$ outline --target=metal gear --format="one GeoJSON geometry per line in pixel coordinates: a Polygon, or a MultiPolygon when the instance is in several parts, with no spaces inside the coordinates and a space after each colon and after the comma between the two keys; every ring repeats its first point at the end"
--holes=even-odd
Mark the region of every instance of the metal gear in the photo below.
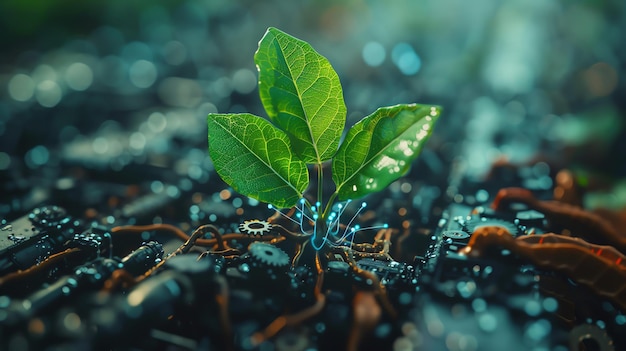
{"type": "Polygon", "coordinates": [[[491,226],[500,227],[507,230],[512,236],[517,236],[519,232],[519,228],[514,224],[508,221],[499,219],[491,218],[486,218],[474,218],[466,222],[467,232],[470,233],[474,233],[477,229],[482,227],[491,226]]]}
{"type": "Polygon", "coordinates": [[[613,341],[606,331],[593,324],[582,324],[573,328],[569,333],[570,349],[580,348],[584,341],[589,341],[598,346],[597,350],[604,351],[613,351],[615,350],[613,341]]]}
{"type": "Polygon", "coordinates": [[[252,258],[256,259],[262,263],[272,266],[277,267],[287,266],[290,261],[289,257],[284,251],[277,247],[273,245],[266,243],[258,242],[254,242],[248,246],[248,251],[252,258]]]}
{"type": "Polygon", "coordinates": [[[255,236],[262,236],[268,233],[272,230],[272,226],[269,222],[256,219],[252,219],[254,220],[249,220],[245,221],[239,225],[239,229],[242,233],[255,236]]]}
{"type": "Polygon", "coordinates": [[[444,236],[451,239],[460,239],[458,240],[469,238],[471,234],[466,233],[465,231],[459,230],[448,230],[443,232],[443,236],[444,236]]]}

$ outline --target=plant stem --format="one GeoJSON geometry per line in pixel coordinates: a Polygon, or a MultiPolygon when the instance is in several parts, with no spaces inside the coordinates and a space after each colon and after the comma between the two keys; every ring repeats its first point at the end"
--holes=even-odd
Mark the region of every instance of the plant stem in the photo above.
{"type": "MultiPolygon", "coordinates": [[[[317,188],[317,198],[316,202],[319,203],[319,206],[316,203],[316,207],[320,207],[322,206],[323,202],[323,173],[322,164],[321,162],[316,165],[317,169],[318,179],[317,188]]],[[[324,217],[323,213],[320,213],[319,208],[317,208],[317,212],[319,213],[321,218],[323,219],[324,217]]]]}
{"type": "Polygon", "coordinates": [[[318,182],[317,184],[318,190],[317,192],[316,211],[318,215],[315,225],[316,231],[315,229],[316,234],[321,233],[322,237],[326,231],[326,219],[324,211],[321,210],[323,206],[323,169],[322,164],[320,161],[317,165],[318,182]]]}
{"type": "Polygon", "coordinates": [[[337,192],[335,191],[331,196],[329,199],[328,203],[327,203],[323,212],[322,213],[322,217],[325,221],[330,213],[330,209],[331,211],[332,207],[334,201],[337,196],[337,192]]]}

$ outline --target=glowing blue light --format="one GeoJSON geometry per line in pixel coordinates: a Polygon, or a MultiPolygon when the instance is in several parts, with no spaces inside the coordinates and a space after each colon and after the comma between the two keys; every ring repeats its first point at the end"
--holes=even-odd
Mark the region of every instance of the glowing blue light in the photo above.
{"type": "Polygon", "coordinates": [[[407,43],[398,43],[392,50],[392,60],[401,72],[406,75],[413,75],[417,73],[420,69],[422,63],[420,58],[415,51],[412,46],[407,43]]]}
{"type": "Polygon", "coordinates": [[[363,59],[367,65],[374,67],[381,65],[384,61],[386,56],[385,49],[380,43],[376,42],[369,42],[363,47],[362,54],[363,59]]]}
{"type": "Polygon", "coordinates": [[[298,204],[295,208],[295,217],[293,218],[283,213],[270,204],[267,208],[277,210],[278,214],[299,226],[301,232],[305,235],[310,236],[311,243],[314,250],[319,251],[327,244],[334,247],[345,246],[352,247],[356,232],[362,231],[388,228],[388,224],[363,228],[358,224],[351,226],[368,203],[362,201],[361,205],[354,214],[345,227],[341,225],[341,216],[347,208],[351,200],[331,206],[331,209],[336,209],[327,214],[325,231],[319,231],[318,220],[322,215],[319,211],[322,205],[318,200],[313,207],[303,198],[298,200],[298,204]],[[341,228],[345,228],[340,235],[341,228]]]}

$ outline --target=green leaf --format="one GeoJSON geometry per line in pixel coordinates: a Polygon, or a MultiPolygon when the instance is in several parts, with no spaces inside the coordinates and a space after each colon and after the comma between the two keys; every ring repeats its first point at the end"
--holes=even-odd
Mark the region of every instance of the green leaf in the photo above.
{"type": "Polygon", "coordinates": [[[338,76],[326,58],[317,53],[308,43],[293,37],[275,28],[269,28],[259,43],[259,47],[254,57],[259,73],[259,93],[264,107],[269,117],[278,127],[287,132],[299,157],[307,163],[320,163],[331,158],[336,152],[345,125],[346,111],[341,85],[338,76]]]}
{"type": "Polygon", "coordinates": [[[337,187],[336,191],[340,200],[355,199],[383,189],[388,185],[406,173],[410,167],[412,161],[417,158],[423,146],[432,132],[433,126],[440,114],[440,107],[428,105],[409,104],[380,108],[356,124],[351,128],[333,160],[332,169],[332,177],[337,187]]]}
{"type": "Polygon", "coordinates": [[[208,134],[209,152],[215,168],[220,177],[236,191],[244,195],[275,206],[279,208],[292,207],[300,199],[309,182],[308,171],[305,163],[293,154],[290,141],[286,134],[261,117],[250,114],[208,114],[208,134]]]}

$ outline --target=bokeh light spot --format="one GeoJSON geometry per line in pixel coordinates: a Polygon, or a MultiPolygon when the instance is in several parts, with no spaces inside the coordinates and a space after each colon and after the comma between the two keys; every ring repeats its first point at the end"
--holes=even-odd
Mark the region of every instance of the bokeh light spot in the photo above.
{"type": "Polygon", "coordinates": [[[93,72],[89,66],[81,62],[76,62],[69,65],[65,73],[65,80],[68,86],[72,89],[78,91],[83,91],[90,87],[93,82],[93,72]]]}
{"type": "Polygon", "coordinates": [[[8,154],[4,152],[0,152],[0,170],[5,170],[9,169],[11,163],[11,159],[9,155],[10,154],[8,154]]]}
{"type": "Polygon", "coordinates": [[[247,94],[253,92],[257,85],[257,79],[255,73],[248,69],[241,69],[236,71],[233,75],[232,82],[233,89],[239,93],[243,94],[247,94]]]}
{"type": "Polygon", "coordinates": [[[34,94],[35,88],[35,84],[32,78],[25,74],[16,74],[10,79],[8,86],[8,90],[9,94],[14,100],[21,101],[26,101],[32,98],[34,94]]]}
{"type": "Polygon", "coordinates": [[[25,158],[25,162],[28,167],[32,169],[42,166],[48,163],[50,154],[48,149],[42,145],[38,145],[33,148],[26,153],[25,158]]]}
{"type": "Polygon", "coordinates": [[[53,107],[57,105],[61,100],[62,96],[62,92],[61,88],[55,81],[49,80],[45,80],[38,84],[35,96],[39,104],[44,107],[53,107]]]}
{"type": "Polygon", "coordinates": [[[392,54],[392,59],[394,63],[398,68],[404,75],[413,75],[417,73],[420,69],[422,63],[420,58],[415,51],[412,46],[406,43],[400,43],[393,47],[392,54]]]}
{"type": "Polygon", "coordinates": [[[136,86],[140,88],[147,88],[153,85],[156,80],[157,76],[157,70],[155,66],[152,62],[145,60],[138,60],[131,65],[129,69],[129,73],[130,81],[136,86]]]}
{"type": "Polygon", "coordinates": [[[362,55],[363,59],[367,65],[374,67],[379,66],[385,61],[386,55],[385,49],[382,44],[373,41],[365,44],[363,48],[362,55]]]}

